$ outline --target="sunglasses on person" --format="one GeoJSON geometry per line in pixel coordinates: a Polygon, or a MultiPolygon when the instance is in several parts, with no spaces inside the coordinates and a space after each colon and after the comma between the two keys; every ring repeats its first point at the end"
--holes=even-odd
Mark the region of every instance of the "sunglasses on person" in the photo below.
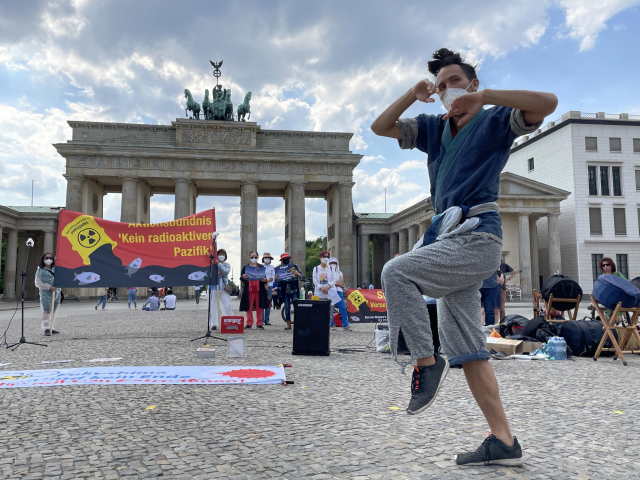
{"type": "Polygon", "coordinates": [[[601,267],[610,267],[611,265],[607,263],[605,263],[601,265],[603,266],[601,267]]]}

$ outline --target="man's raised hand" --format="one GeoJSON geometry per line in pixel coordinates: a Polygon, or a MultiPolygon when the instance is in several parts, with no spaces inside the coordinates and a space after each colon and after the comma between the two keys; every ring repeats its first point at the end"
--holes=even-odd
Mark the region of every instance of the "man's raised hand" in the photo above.
{"type": "Polygon", "coordinates": [[[414,95],[417,100],[427,103],[434,103],[435,99],[429,97],[438,92],[438,90],[434,84],[428,80],[424,79],[417,83],[412,89],[414,95]]]}
{"type": "Polygon", "coordinates": [[[446,115],[443,118],[443,120],[457,116],[461,116],[458,122],[458,128],[460,129],[464,127],[482,108],[484,104],[484,96],[482,92],[475,92],[459,96],[452,101],[450,108],[446,115]]]}

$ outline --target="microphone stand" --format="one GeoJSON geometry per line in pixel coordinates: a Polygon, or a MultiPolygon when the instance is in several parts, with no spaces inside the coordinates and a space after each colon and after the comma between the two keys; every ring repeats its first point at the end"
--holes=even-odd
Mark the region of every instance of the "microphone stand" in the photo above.
{"type": "MultiPolygon", "coordinates": [[[[22,278],[21,283],[21,303],[22,315],[21,336],[20,341],[11,345],[7,345],[6,349],[11,349],[14,351],[23,344],[28,344],[40,346],[48,347],[48,345],[32,342],[27,342],[25,338],[24,329],[24,307],[25,285],[25,279],[27,275],[27,269],[30,249],[33,244],[33,242],[30,238],[27,242],[27,253],[25,262],[25,266],[24,270],[20,274],[22,278]]],[[[54,304],[52,307],[52,313],[55,306],[55,295],[53,298],[54,304]]],[[[53,316],[53,312],[51,315],[53,316]]]]}
{"type": "MultiPolygon", "coordinates": [[[[212,293],[212,286],[215,285],[219,288],[218,271],[217,265],[214,261],[217,256],[217,233],[214,233],[212,237],[212,253],[210,256],[209,276],[208,299],[207,331],[205,335],[191,340],[192,341],[200,340],[200,339],[208,339],[212,337],[211,330],[216,330],[218,326],[211,327],[211,323],[212,293]],[[215,277],[215,284],[214,281],[214,275],[215,277]]],[[[217,308],[217,301],[216,303],[216,310],[217,308]]],[[[208,342],[205,340],[205,344],[208,342]]],[[[216,298],[217,300],[217,293],[216,298]]]]}

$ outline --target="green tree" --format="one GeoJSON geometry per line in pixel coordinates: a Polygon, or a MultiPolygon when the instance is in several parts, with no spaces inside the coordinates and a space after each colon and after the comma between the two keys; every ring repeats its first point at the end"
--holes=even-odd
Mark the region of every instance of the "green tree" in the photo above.
{"type": "Polygon", "coordinates": [[[306,268],[305,275],[310,278],[311,278],[314,267],[320,264],[319,253],[325,249],[326,237],[319,237],[313,241],[308,240],[305,242],[306,246],[306,268]]]}

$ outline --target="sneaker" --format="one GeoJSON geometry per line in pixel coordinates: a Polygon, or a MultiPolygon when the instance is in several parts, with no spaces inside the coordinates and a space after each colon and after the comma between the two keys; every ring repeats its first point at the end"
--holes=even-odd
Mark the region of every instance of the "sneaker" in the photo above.
{"type": "Polygon", "coordinates": [[[259,325],[255,328],[259,329],[263,329],[264,331],[264,329],[263,325],[259,325]]]}
{"type": "Polygon", "coordinates": [[[95,305],[95,310],[97,310],[97,305],[95,305]]]}
{"type": "Polygon", "coordinates": [[[51,336],[51,334],[50,329],[49,331],[48,329],[44,331],[44,335],[47,336],[51,336]]]}
{"type": "Polygon", "coordinates": [[[59,334],[60,332],[55,330],[54,328],[51,332],[53,334],[59,334]]]}
{"type": "Polygon", "coordinates": [[[263,325],[271,326],[272,324],[268,322],[264,322],[266,323],[263,323],[263,325]]]}
{"type": "Polygon", "coordinates": [[[342,330],[345,331],[352,331],[351,327],[347,326],[346,327],[342,327],[342,330]]]}
{"type": "Polygon", "coordinates": [[[447,375],[449,368],[449,364],[447,360],[436,354],[435,355],[436,362],[433,366],[423,367],[415,366],[413,373],[411,385],[411,399],[406,412],[411,415],[415,415],[427,409],[434,401],[447,375]]]}
{"type": "Polygon", "coordinates": [[[487,465],[522,466],[525,462],[521,448],[515,436],[514,439],[514,445],[510,447],[500,440],[492,434],[486,438],[482,444],[476,451],[454,455],[453,460],[458,465],[478,466],[487,465]]]}
{"type": "Polygon", "coordinates": [[[244,328],[251,329],[252,327],[252,325],[246,325],[246,327],[244,328]]]}
{"type": "Polygon", "coordinates": [[[512,357],[505,352],[503,351],[496,351],[492,349],[491,348],[490,353],[491,358],[498,360],[512,360],[512,357]]]}

